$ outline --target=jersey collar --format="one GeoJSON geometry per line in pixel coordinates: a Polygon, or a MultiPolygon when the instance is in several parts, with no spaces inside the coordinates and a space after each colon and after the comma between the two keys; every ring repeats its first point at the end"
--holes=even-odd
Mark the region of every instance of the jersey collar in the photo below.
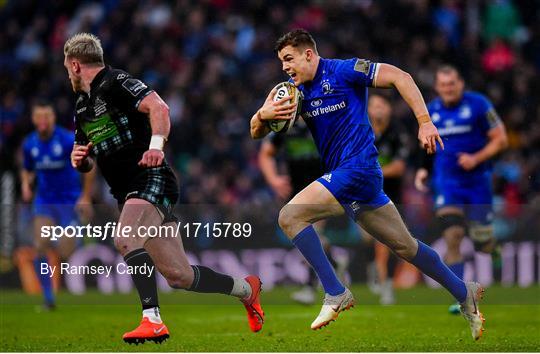
{"type": "Polygon", "coordinates": [[[102,81],[104,77],[110,70],[110,66],[106,65],[103,69],[98,72],[92,81],[90,85],[90,91],[93,92],[102,81]]]}
{"type": "Polygon", "coordinates": [[[312,82],[316,82],[320,80],[324,70],[326,60],[324,58],[320,57],[319,62],[315,76],[312,82]]]}

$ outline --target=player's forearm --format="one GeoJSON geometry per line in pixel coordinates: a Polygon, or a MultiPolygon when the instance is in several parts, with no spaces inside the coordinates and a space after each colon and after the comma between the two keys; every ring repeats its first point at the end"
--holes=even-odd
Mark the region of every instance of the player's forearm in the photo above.
{"type": "Polygon", "coordinates": [[[492,158],[502,151],[507,147],[508,143],[506,137],[498,137],[498,138],[490,140],[488,144],[482,149],[475,153],[474,156],[477,162],[480,163],[484,162],[492,158]]]}
{"type": "Polygon", "coordinates": [[[394,85],[402,97],[410,107],[418,121],[420,125],[421,124],[427,121],[430,121],[428,111],[425,102],[421,93],[419,89],[411,75],[402,71],[397,77],[394,83],[394,85]]]}
{"type": "Polygon", "coordinates": [[[272,184],[271,183],[274,179],[278,177],[278,172],[277,165],[275,159],[267,155],[267,154],[262,153],[260,154],[259,155],[259,166],[264,177],[267,182],[267,183],[272,184]]]}
{"type": "Polygon", "coordinates": [[[150,107],[149,116],[150,123],[152,132],[152,135],[158,135],[164,137],[165,139],[168,137],[170,130],[170,126],[169,107],[162,100],[161,102],[150,107]]]}
{"type": "Polygon", "coordinates": [[[382,167],[383,177],[386,178],[397,178],[402,177],[405,172],[405,167],[406,169],[405,162],[402,160],[393,160],[393,161],[386,165],[382,167]]]}
{"type": "Polygon", "coordinates": [[[95,170],[91,168],[88,172],[83,174],[82,181],[82,185],[81,198],[88,200],[91,200],[92,193],[92,189],[95,178],[95,170]]]}
{"type": "Polygon", "coordinates": [[[25,169],[23,169],[20,174],[21,180],[21,187],[23,190],[26,189],[30,190],[33,182],[34,177],[34,173],[31,172],[25,169]]]}
{"type": "Polygon", "coordinates": [[[259,111],[257,111],[253,116],[251,119],[250,124],[250,129],[251,137],[254,139],[259,139],[264,137],[269,134],[270,130],[268,126],[259,118],[259,111]]]}

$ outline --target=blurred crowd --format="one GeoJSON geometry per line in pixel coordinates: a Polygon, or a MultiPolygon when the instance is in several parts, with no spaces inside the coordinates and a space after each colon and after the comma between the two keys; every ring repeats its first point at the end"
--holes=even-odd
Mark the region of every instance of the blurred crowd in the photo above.
{"type": "MultiPolygon", "coordinates": [[[[0,102],[2,170],[17,169],[17,151],[24,135],[31,130],[30,107],[35,98],[46,98],[54,103],[59,124],[73,129],[74,98],[63,63],[63,45],[66,38],[78,32],[93,32],[101,38],[107,64],[127,71],[157,90],[170,107],[172,127],[166,155],[179,175],[182,203],[237,205],[264,205],[275,198],[262,177],[257,164],[258,141],[253,141],[249,134],[249,120],[274,85],[286,79],[273,49],[275,40],[290,29],[303,28],[311,31],[317,42],[321,56],[342,58],[359,57],[393,64],[409,72],[415,79],[427,101],[433,98],[433,72],[442,63],[452,63],[461,70],[469,88],[485,93],[494,103],[508,130],[511,146],[495,163],[497,201],[504,213],[519,215],[524,205],[538,205],[540,193],[540,36],[540,8],[538,1],[416,0],[381,1],[361,0],[312,1],[212,0],[194,1],[130,0],[78,1],[0,0],[0,102]]],[[[402,121],[412,136],[416,135],[415,119],[405,103],[393,92],[394,119],[402,121]]],[[[430,199],[414,191],[411,178],[416,158],[412,155],[403,199],[408,203],[423,204],[430,199]]],[[[96,200],[109,198],[104,187],[96,190],[96,200]]]]}

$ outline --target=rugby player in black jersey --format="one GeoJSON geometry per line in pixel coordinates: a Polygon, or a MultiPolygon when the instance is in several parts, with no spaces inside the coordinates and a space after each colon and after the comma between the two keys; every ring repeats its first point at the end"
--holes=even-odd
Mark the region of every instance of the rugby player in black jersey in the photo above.
{"type": "MultiPolygon", "coordinates": [[[[406,171],[406,162],[410,155],[410,140],[406,132],[397,121],[392,120],[392,108],[391,103],[387,97],[379,94],[371,94],[368,101],[368,113],[375,137],[375,145],[378,151],[378,161],[381,166],[383,175],[383,190],[397,206],[401,203],[402,185],[402,180],[406,171]]],[[[396,256],[389,252],[388,248],[379,242],[375,242],[375,249],[367,255],[370,261],[375,261],[375,250],[383,259],[386,258],[386,268],[382,263],[377,263],[377,270],[380,286],[378,290],[380,297],[380,303],[384,305],[389,305],[395,303],[395,298],[393,290],[393,279],[398,260],[396,256]]]]}
{"type": "MultiPolygon", "coordinates": [[[[141,81],[120,70],[105,66],[100,40],[92,34],[80,33],[68,39],[64,47],[64,61],[73,89],[77,94],[75,119],[76,129],[75,143],[71,157],[73,167],[84,173],[93,169],[95,160],[121,209],[119,223],[123,227],[131,226],[131,237],[115,237],[113,242],[129,267],[154,266],[164,275],[170,287],[205,293],[220,293],[238,297],[247,309],[250,328],[255,333],[262,328],[264,314],[259,301],[261,283],[258,277],[251,275],[243,279],[221,274],[201,265],[190,266],[179,237],[159,237],[151,238],[136,234],[140,226],[176,225],[177,220],[171,212],[178,198],[178,188],[175,176],[165,159],[163,148],[170,130],[169,108],[158,94],[141,81]]],[[[143,308],[141,324],[134,330],[124,334],[123,339],[129,343],[144,343],[147,339],[158,343],[169,337],[169,331],[160,318],[155,274],[137,274],[131,274],[143,308]]]]}

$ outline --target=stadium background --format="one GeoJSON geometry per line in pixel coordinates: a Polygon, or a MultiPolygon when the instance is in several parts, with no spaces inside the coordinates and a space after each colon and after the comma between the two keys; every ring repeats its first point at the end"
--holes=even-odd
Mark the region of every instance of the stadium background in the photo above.
{"type": "MultiPolygon", "coordinates": [[[[0,135],[2,186],[2,286],[19,287],[21,282],[15,265],[28,264],[32,234],[29,228],[29,207],[19,202],[18,174],[21,140],[31,130],[30,107],[37,98],[46,98],[55,104],[58,124],[73,129],[73,95],[63,64],[63,43],[68,36],[83,31],[96,33],[102,40],[106,63],[126,70],[156,89],[170,106],[172,126],[166,156],[178,174],[181,186],[180,215],[195,211],[204,214],[213,209],[214,219],[232,212],[239,218],[262,220],[264,232],[249,242],[241,243],[224,240],[186,240],[187,249],[202,260],[215,261],[217,253],[200,253],[221,249],[260,248],[270,251],[264,257],[286,259],[287,253],[278,249],[288,248],[275,223],[279,206],[257,167],[258,142],[249,137],[249,119],[274,84],[285,79],[273,50],[274,40],[289,29],[301,27],[313,32],[322,57],[359,57],[393,64],[411,73],[428,101],[433,97],[433,71],[441,63],[453,63],[461,69],[469,88],[485,93],[494,103],[508,130],[511,147],[495,161],[496,234],[506,245],[503,253],[509,266],[504,270],[496,263],[492,276],[509,284],[531,285],[538,281],[540,169],[540,107],[539,102],[540,30],[538,1],[442,1],[412,0],[388,1],[310,1],[284,2],[215,0],[199,1],[38,1],[0,1],[0,135]]],[[[405,218],[417,237],[431,241],[428,226],[433,215],[430,196],[418,193],[412,184],[417,155],[412,153],[405,179],[403,194],[405,218]]],[[[335,240],[351,258],[350,272],[355,281],[365,279],[365,266],[356,233],[341,224],[342,237],[335,240]]],[[[415,143],[416,123],[409,109],[396,93],[391,94],[395,120],[401,121],[415,143]]],[[[101,209],[115,210],[103,180],[99,179],[94,189],[94,201],[101,209]]],[[[300,281],[306,274],[287,280],[300,281]]],[[[248,257],[260,260],[262,254],[257,254],[248,257]]],[[[37,290],[28,283],[26,290],[37,290]]]]}

